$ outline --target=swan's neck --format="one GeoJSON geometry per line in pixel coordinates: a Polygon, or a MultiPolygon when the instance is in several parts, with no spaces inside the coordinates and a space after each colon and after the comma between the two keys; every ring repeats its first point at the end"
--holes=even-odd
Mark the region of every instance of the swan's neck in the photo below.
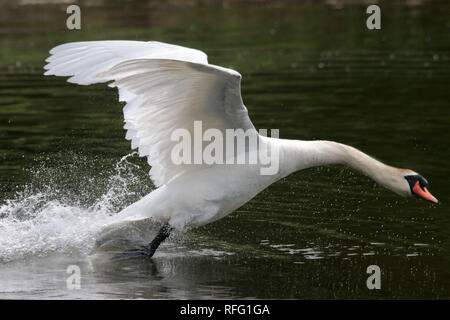
{"type": "Polygon", "coordinates": [[[341,164],[346,165],[360,172],[376,181],[376,182],[393,191],[398,193],[398,180],[403,170],[389,166],[373,158],[353,147],[339,143],[330,141],[309,141],[287,140],[280,140],[280,157],[281,163],[280,168],[284,168],[286,174],[311,167],[332,164],[341,164]]]}

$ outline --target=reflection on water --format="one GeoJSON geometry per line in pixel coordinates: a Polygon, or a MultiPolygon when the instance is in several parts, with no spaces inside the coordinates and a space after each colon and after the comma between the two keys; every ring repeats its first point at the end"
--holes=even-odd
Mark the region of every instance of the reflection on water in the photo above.
{"type": "Polygon", "coordinates": [[[383,15],[382,32],[368,32],[364,26],[365,6],[338,1],[328,4],[273,5],[269,2],[225,4],[219,1],[200,8],[185,7],[180,3],[169,9],[144,1],[96,3],[81,2],[83,17],[81,32],[65,31],[65,5],[6,1],[0,5],[0,252],[0,298],[224,298],[245,297],[270,298],[450,298],[449,258],[450,254],[448,203],[449,124],[450,36],[448,19],[450,7],[446,2],[381,2],[383,15]],[[351,170],[337,166],[311,169],[294,174],[273,185],[230,216],[215,223],[172,238],[164,244],[151,261],[111,261],[109,251],[94,251],[97,230],[116,212],[152,190],[146,161],[130,154],[129,143],[124,138],[122,116],[116,93],[102,85],[80,87],[66,83],[64,79],[42,76],[42,66],[50,48],[63,42],[101,39],[157,40],[199,48],[207,52],[211,63],[234,68],[243,74],[243,98],[257,128],[279,128],[282,138],[335,140],[355,146],[395,166],[413,168],[430,181],[430,190],[443,202],[437,206],[411,199],[399,198],[351,170]],[[366,288],[367,266],[376,264],[382,269],[382,291],[371,291],[366,288]],[[81,290],[69,291],[66,286],[68,265],[78,265],[81,269],[81,290]]]}

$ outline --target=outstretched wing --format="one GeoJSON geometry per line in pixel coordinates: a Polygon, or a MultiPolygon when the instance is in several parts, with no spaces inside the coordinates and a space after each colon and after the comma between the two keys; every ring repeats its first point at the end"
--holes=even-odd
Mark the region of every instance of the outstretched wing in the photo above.
{"type": "Polygon", "coordinates": [[[173,59],[204,64],[208,64],[207,55],[203,52],[199,50],[153,41],[149,42],[137,41],[87,41],[85,42],[78,42],[68,43],[57,46],[50,50],[51,56],[46,59],[47,64],[44,68],[46,69],[45,75],[69,76],[68,82],[85,85],[110,81],[112,79],[95,77],[98,73],[103,72],[116,65],[127,60],[143,58],[150,59],[173,59]]]}
{"type": "Polygon", "coordinates": [[[254,128],[248,116],[247,110],[242,101],[240,90],[241,75],[236,71],[208,64],[206,56],[202,51],[155,42],[115,41],[96,41],[64,44],[49,51],[53,55],[47,59],[46,75],[71,76],[68,81],[80,84],[88,84],[115,80],[109,86],[119,88],[119,101],[125,101],[124,114],[127,132],[126,138],[131,140],[133,149],[138,148],[140,156],[147,156],[148,162],[151,166],[150,175],[156,186],[164,185],[172,178],[185,172],[205,168],[204,164],[175,164],[171,158],[172,149],[178,143],[170,139],[172,132],[177,129],[186,129],[194,137],[194,121],[201,121],[203,131],[212,128],[219,129],[225,136],[225,130],[241,128],[245,130],[254,128]]]}

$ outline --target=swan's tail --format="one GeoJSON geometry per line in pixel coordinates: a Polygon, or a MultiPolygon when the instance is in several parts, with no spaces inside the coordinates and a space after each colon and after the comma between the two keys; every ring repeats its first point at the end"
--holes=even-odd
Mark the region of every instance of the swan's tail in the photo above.
{"type": "Polygon", "coordinates": [[[149,218],[135,221],[128,220],[115,222],[105,225],[98,234],[96,238],[96,246],[95,250],[99,250],[106,251],[124,249],[137,246],[148,243],[155,235],[158,231],[161,225],[149,218]]]}

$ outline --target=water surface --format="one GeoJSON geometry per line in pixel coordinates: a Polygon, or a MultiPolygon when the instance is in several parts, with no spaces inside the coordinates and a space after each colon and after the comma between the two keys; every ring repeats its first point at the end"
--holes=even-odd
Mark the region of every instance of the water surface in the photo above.
{"type": "Polygon", "coordinates": [[[357,4],[283,4],[278,2],[236,3],[215,2],[198,6],[177,4],[160,6],[150,2],[82,1],[82,31],[68,31],[65,27],[65,4],[49,4],[44,1],[3,1],[0,8],[0,298],[294,298],[298,299],[361,298],[450,298],[450,231],[448,172],[449,152],[450,6],[444,2],[382,2],[382,31],[368,31],[365,27],[365,7],[357,4]],[[146,161],[132,154],[124,135],[122,115],[116,92],[103,85],[82,87],[66,83],[64,78],[44,77],[42,68],[49,49],[63,42],[106,39],[157,40],[201,49],[208,54],[210,63],[237,69],[243,76],[242,88],[244,101],[256,128],[280,128],[280,137],[294,139],[329,139],[352,145],[392,165],[417,170],[429,180],[431,192],[441,201],[440,205],[400,198],[352,170],[338,166],[315,168],[296,173],[273,185],[228,217],[184,235],[178,235],[162,246],[151,261],[111,262],[106,253],[89,257],[98,227],[112,215],[152,190],[146,161]],[[382,289],[370,291],[366,286],[368,265],[379,265],[382,271],[382,289]],[[79,265],[82,274],[80,290],[67,290],[68,265],[79,265]]]}

